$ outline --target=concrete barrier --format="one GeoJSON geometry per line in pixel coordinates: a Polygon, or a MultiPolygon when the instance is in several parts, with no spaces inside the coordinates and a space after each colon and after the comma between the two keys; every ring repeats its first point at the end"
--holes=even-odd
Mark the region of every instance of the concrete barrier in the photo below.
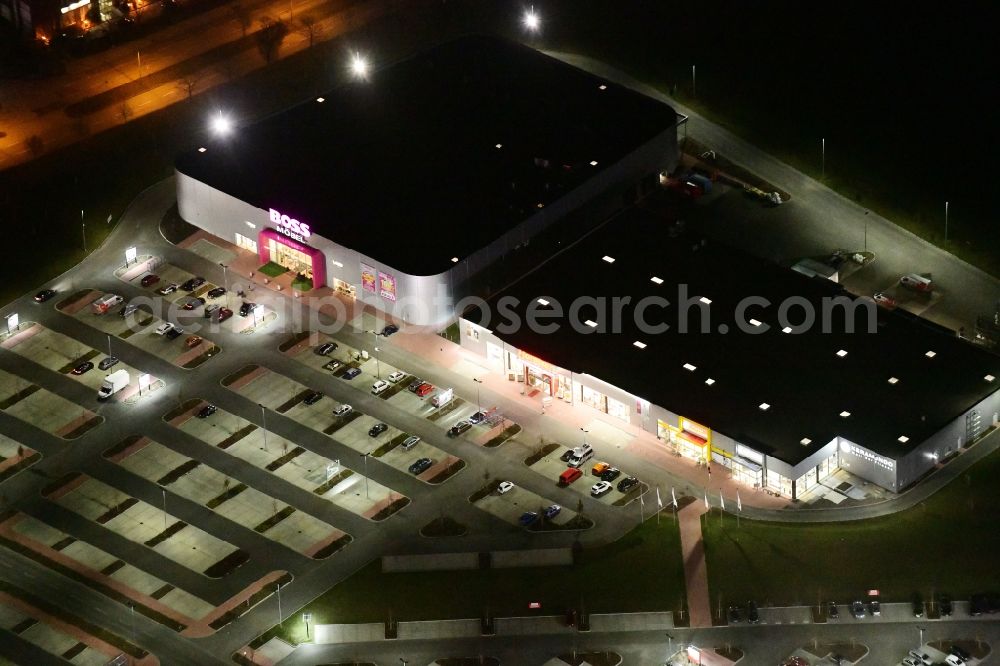
{"type": "Polygon", "coordinates": [[[397,628],[398,639],[438,639],[481,636],[481,625],[479,620],[469,619],[461,619],[459,620],[425,621],[399,622],[397,628]]]}
{"type": "Polygon", "coordinates": [[[567,627],[565,614],[555,616],[522,617],[506,618],[495,618],[496,636],[551,634],[575,632],[575,628],[567,627]]]}
{"type": "Polygon", "coordinates": [[[340,643],[350,643],[380,641],[385,639],[385,629],[383,623],[369,623],[367,624],[318,624],[313,627],[314,641],[317,644],[340,643]]]}
{"type": "Polygon", "coordinates": [[[479,558],[478,553],[445,553],[441,554],[431,554],[388,556],[382,556],[382,569],[383,573],[394,572],[436,571],[470,570],[479,568],[479,558]]]}
{"type": "Polygon", "coordinates": [[[597,632],[635,631],[666,630],[674,628],[672,612],[641,612],[639,613],[595,614],[590,614],[590,631],[597,632]]]}
{"type": "Polygon", "coordinates": [[[550,566],[567,566],[573,564],[573,554],[571,548],[555,548],[551,549],[544,549],[509,551],[495,551],[491,553],[492,561],[492,567],[497,569],[506,568],[550,566]]]}

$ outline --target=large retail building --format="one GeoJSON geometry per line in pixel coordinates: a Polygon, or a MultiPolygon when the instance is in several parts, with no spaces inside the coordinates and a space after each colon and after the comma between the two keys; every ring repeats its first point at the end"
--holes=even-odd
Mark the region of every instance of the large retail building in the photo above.
{"type": "Polygon", "coordinates": [[[249,126],[178,157],[176,164],[178,208],[183,219],[258,255],[261,263],[274,262],[309,279],[315,288],[327,286],[413,324],[436,324],[453,317],[453,303],[470,293],[472,278],[570,213],[594,223],[656,185],[658,173],[677,166],[677,126],[684,119],[663,103],[582,71],[528,47],[492,37],[472,36],[448,43],[249,126]]]}
{"type": "Polygon", "coordinates": [[[669,448],[688,457],[723,466],[745,484],[795,498],[810,490],[840,468],[892,491],[902,490],[997,423],[1000,406],[1000,358],[906,312],[881,310],[869,299],[855,299],[833,282],[803,275],[671,227],[660,216],[632,207],[460,319],[461,345],[482,355],[493,369],[547,398],[575,403],[655,434],[669,448]],[[806,326],[809,311],[816,319],[806,326]]]}

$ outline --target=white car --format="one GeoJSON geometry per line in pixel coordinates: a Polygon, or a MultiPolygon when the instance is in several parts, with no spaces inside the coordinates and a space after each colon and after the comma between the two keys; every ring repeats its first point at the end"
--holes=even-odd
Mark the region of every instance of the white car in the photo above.
{"type": "Polygon", "coordinates": [[[394,371],[388,375],[388,381],[394,384],[397,383],[405,377],[405,373],[398,371],[394,371]]]}
{"type": "Polygon", "coordinates": [[[505,494],[514,488],[515,486],[512,482],[508,481],[501,481],[497,489],[498,494],[502,495],[505,494]]]}
{"type": "Polygon", "coordinates": [[[592,486],[591,491],[591,495],[594,497],[600,497],[609,492],[613,488],[610,482],[604,481],[600,481],[592,486]]]}
{"type": "Polygon", "coordinates": [[[164,323],[159,326],[155,329],[155,333],[161,336],[167,333],[173,328],[173,324],[169,323],[164,323]]]}
{"type": "Polygon", "coordinates": [[[333,415],[340,417],[345,416],[351,413],[353,409],[351,405],[346,403],[340,405],[333,410],[333,415]]]}
{"type": "Polygon", "coordinates": [[[371,393],[377,396],[388,389],[390,385],[387,381],[383,380],[379,380],[372,384],[371,393]]]}

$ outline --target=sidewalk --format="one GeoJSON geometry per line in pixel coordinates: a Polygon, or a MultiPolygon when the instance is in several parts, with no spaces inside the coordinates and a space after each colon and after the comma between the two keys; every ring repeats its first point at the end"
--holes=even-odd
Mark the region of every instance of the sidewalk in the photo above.
{"type": "Polygon", "coordinates": [[[701,523],[701,517],[708,511],[702,501],[696,500],[684,508],[679,512],[681,547],[684,565],[687,602],[691,628],[708,628],[712,627],[711,606],[707,577],[707,567],[701,523]]]}

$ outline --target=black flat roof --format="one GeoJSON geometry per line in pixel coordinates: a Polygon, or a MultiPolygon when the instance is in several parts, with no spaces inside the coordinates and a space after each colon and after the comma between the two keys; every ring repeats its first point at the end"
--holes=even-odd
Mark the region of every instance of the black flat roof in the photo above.
{"type": "MultiPolygon", "coordinates": [[[[878,323],[876,333],[867,333],[866,316],[858,316],[858,333],[844,333],[845,309],[835,307],[830,334],[821,332],[822,299],[846,294],[839,285],[822,279],[809,278],[738,250],[685,233],[671,235],[668,224],[651,212],[632,208],[559,254],[488,302],[494,320],[486,323],[479,310],[465,312],[468,320],[485,325],[505,342],[564,369],[596,377],[663,408],[703,424],[794,466],[839,435],[885,456],[899,458],[1000,387],[1000,359],[912,315],[875,308],[878,323]],[[559,302],[567,313],[570,302],[579,297],[631,297],[619,333],[579,332],[564,324],[551,334],[534,333],[526,326],[500,333],[497,303],[513,296],[519,303],[511,308],[524,320],[528,305],[545,310],[559,302]],[[784,333],[778,321],[778,306],[790,296],[802,297],[817,311],[817,325],[805,333],[784,333]],[[685,284],[692,300],[710,299],[710,333],[700,333],[699,306],[690,308],[689,333],[678,331],[678,285],[685,284]],[[648,295],[666,298],[671,304],[663,309],[654,304],[646,312],[646,322],[670,324],[670,330],[658,334],[642,333],[633,318],[633,305],[648,295]],[[740,321],[758,320],[771,330],[760,334],[741,333],[734,322],[738,302],[751,295],[768,299],[770,307],[750,306],[740,321]],[[730,332],[719,333],[719,324],[725,324],[730,332]]],[[[593,307],[583,307],[578,319],[606,323],[593,307]]],[[[790,309],[787,321],[800,322],[802,306],[790,309]]]]}
{"type": "Polygon", "coordinates": [[[437,274],[452,267],[451,257],[467,257],[554,200],[678,122],[674,110],[660,102],[587,73],[526,46],[490,36],[469,36],[437,47],[371,74],[368,79],[323,94],[324,102],[309,101],[234,132],[223,140],[213,141],[206,152],[190,151],[177,157],[178,171],[262,209],[274,208],[311,225],[315,233],[411,274],[437,274]]]}

